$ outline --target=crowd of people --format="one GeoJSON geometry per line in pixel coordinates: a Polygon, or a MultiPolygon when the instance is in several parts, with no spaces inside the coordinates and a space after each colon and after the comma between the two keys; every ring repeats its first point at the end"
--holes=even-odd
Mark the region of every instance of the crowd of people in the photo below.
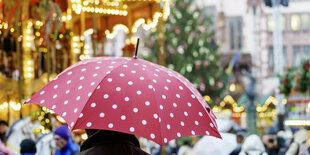
{"type": "MultiPolygon", "coordinates": [[[[55,149],[52,153],[55,155],[75,155],[108,154],[106,155],[119,154],[125,155],[130,154],[144,155],[151,154],[160,155],[164,153],[168,155],[207,155],[216,153],[218,155],[310,155],[310,140],[308,137],[308,131],[303,128],[294,128],[292,136],[288,136],[284,131],[278,131],[272,128],[260,136],[255,134],[247,135],[246,130],[236,131],[230,130],[225,132],[220,131],[223,138],[222,140],[208,136],[196,137],[199,139],[195,142],[189,138],[182,139],[178,139],[171,141],[164,147],[159,147],[159,145],[152,149],[145,147],[151,147],[145,145],[144,142],[139,141],[136,136],[129,134],[106,130],[88,129],[85,130],[89,138],[80,145],[75,144],[71,137],[70,131],[66,125],[59,125],[53,132],[53,140],[55,145],[55,149]]],[[[28,138],[21,141],[19,148],[19,152],[13,151],[7,146],[5,145],[7,140],[6,133],[9,126],[7,122],[3,121],[0,121],[0,155],[13,155],[17,154],[26,155],[33,155],[38,154],[35,139],[28,138]]]]}

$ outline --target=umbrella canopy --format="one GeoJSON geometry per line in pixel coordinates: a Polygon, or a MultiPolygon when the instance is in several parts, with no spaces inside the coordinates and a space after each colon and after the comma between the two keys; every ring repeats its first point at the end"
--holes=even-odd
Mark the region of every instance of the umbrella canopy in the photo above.
{"type": "Polygon", "coordinates": [[[100,57],[82,61],[68,68],[52,81],[30,98],[26,103],[33,103],[47,107],[64,118],[71,129],[102,129],[123,132],[144,137],[162,145],[175,138],[194,135],[209,135],[217,137],[221,137],[218,132],[215,117],[208,105],[198,91],[188,80],[178,73],[166,68],[141,59],[131,58],[100,57]]]}

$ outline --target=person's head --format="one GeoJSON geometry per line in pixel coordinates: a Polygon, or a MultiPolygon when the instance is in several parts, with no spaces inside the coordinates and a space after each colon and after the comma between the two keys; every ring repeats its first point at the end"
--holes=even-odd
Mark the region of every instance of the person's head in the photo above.
{"type": "Polygon", "coordinates": [[[20,147],[20,153],[23,154],[29,153],[30,154],[35,154],[36,152],[36,145],[34,141],[30,139],[25,139],[21,142],[20,147]]]}
{"type": "Polygon", "coordinates": [[[54,138],[53,136],[56,145],[56,149],[60,150],[61,149],[66,146],[67,143],[70,137],[69,132],[69,130],[67,126],[66,125],[62,125],[58,127],[57,127],[54,132],[54,138]]]}
{"type": "Polygon", "coordinates": [[[8,127],[8,123],[5,121],[1,120],[0,123],[0,134],[2,134],[6,133],[8,127]]]}

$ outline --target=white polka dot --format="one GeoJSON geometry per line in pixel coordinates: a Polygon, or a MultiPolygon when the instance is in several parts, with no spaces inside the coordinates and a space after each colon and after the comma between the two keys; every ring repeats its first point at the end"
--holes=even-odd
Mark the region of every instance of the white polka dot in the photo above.
{"type": "Polygon", "coordinates": [[[167,138],[164,138],[164,143],[167,143],[168,139],[167,141],[167,138]]]}
{"type": "Polygon", "coordinates": [[[129,97],[125,97],[125,101],[129,101],[130,100],[129,97]]]}
{"type": "Polygon", "coordinates": [[[134,132],[135,130],[135,128],[134,127],[130,127],[130,132],[134,132]]]}
{"type": "Polygon", "coordinates": [[[83,117],[83,113],[80,113],[79,118],[82,118],[83,117]]]}
{"type": "Polygon", "coordinates": [[[124,116],[123,114],[121,117],[122,120],[125,120],[126,118],[125,114],[124,116]]]}
{"type": "Polygon", "coordinates": [[[117,86],[116,91],[120,91],[121,89],[122,88],[118,87],[117,86]]]}
{"type": "Polygon", "coordinates": [[[108,71],[107,70],[106,74],[110,74],[112,72],[108,71]]]}
{"type": "Polygon", "coordinates": [[[181,137],[181,135],[178,131],[177,136],[180,137],[181,137]]]}
{"type": "Polygon", "coordinates": [[[175,95],[177,96],[175,97],[180,98],[180,95],[178,94],[175,95]]]}
{"type": "Polygon", "coordinates": [[[170,72],[168,75],[172,77],[173,76],[170,72]]]}
{"type": "Polygon", "coordinates": [[[161,122],[161,118],[159,116],[159,122],[161,122]]]}
{"type": "Polygon", "coordinates": [[[107,94],[105,94],[104,97],[106,99],[110,96],[107,94]]]}
{"type": "Polygon", "coordinates": [[[65,105],[68,104],[68,100],[67,99],[64,103],[65,105]]]}
{"type": "Polygon", "coordinates": [[[147,69],[143,68],[141,69],[144,71],[147,69]]]}
{"type": "Polygon", "coordinates": [[[113,109],[117,109],[117,105],[115,103],[112,107],[113,109]]]}
{"type": "Polygon", "coordinates": [[[89,127],[93,124],[90,122],[89,121],[86,125],[88,126],[86,127],[89,127]]]}
{"type": "Polygon", "coordinates": [[[52,109],[55,109],[56,107],[56,105],[54,105],[53,104],[52,109]]]}
{"type": "Polygon", "coordinates": [[[98,85],[96,89],[100,89],[100,85],[98,85]]]}
{"type": "Polygon", "coordinates": [[[188,114],[185,110],[184,115],[187,116],[188,116],[188,114]]]}
{"type": "Polygon", "coordinates": [[[145,125],[147,124],[147,121],[146,120],[142,120],[142,124],[145,125]]]}
{"type": "Polygon", "coordinates": [[[195,95],[193,94],[190,96],[193,98],[195,98],[195,95]]]}
{"type": "Polygon", "coordinates": [[[148,102],[147,100],[145,103],[146,106],[149,106],[150,104],[149,100],[148,102]]]}
{"type": "Polygon", "coordinates": [[[71,127],[75,126],[74,125],[74,122],[71,122],[71,127]]]}
{"type": "Polygon", "coordinates": [[[129,81],[128,84],[131,85],[134,83],[131,81],[129,81]]]}
{"type": "Polygon", "coordinates": [[[138,66],[138,64],[136,63],[133,64],[136,66],[138,66]]]}
{"type": "Polygon", "coordinates": [[[79,95],[76,99],[77,101],[80,100],[80,96],[79,95]]]}
{"type": "Polygon", "coordinates": [[[96,105],[96,103],[92,103],[91,106],[92,107],[94,108],[96,105]]]}
{"type": "Polygon", "coordinates": [[[66,92],[66,94],[70,93],[70,90],[66,90],[65,94],[66,92]]]}
{"type": "Polygon", "coordinates": [[[96,69],[96,70],[101,68],[98,66],[94,68],[96,69]]]}
{"type": "Polygon", "coordinates": [[[150,136],[153,140],[155,137],[155,136],[152,132],[152,134],[150,134],[150,136]]]}
{"type": "Polygon", "coordinates": [[[160,109],[163,110],[163,106],[161,105],[160,104],[160,109]]]}
{"type": "Polygon", "coordinates": [[[52,88],[57,89],[58,87],[58,85],[56,85],[52,88]]]}
{"type": "Polygon", "coordinates": [[[126,76],[122,73],[119,75],[122,77],[126,76]]]}
{"type": "Polygon", "coordinates": [[[210,125],[213,129],[214,125],[211,123],[210,124],[210,125]]]}
{"type": "Polygon", "coordinates": [[[95,83],[96,82],[93,82],[89,85],[93,86],[95,83]]]}
{"type": "Polygon", "coordinates": [[[168,87],[167,86],[163,87],[167,90],[168,90],[168,87]]]}
{"type": "Polygon", "coordinates": [[[111,123],[109,123],[108,126],[109,128],[113,128],[113,124],[111,123]]]}
{"type": "Polygon", "coordinates": [[[86,71],[86,68],[84,68],[80,70],[83,72],[86,71]]]}
{"type": "Polygon", "coordinates": [[[158,114],[154,114],[153,116],[156,120],[158,118],[158,114]]]}
{"type": "Polygon", "coordinates": [[[135,113],[139,111],[138,110],[137,108],[133,108],[133,110],[135,113]]]}
{"type": "Polygon", "coordinates": [[[157,81],[155,79],[151,80],[155,83],[157,83],[157,81]]]}
{"type": "Polygon", "coordinates": [[[177,104],[175,103],[172,104],[174,105],[172,106],[177,107],[177,104]]]}
{"type": "Polygon", "coordinates": [[[210,135],[210,134],[207,130],[206,133],[205,131],[206,135],[210,135]]]}
{"type": "Polygon", "coordinates": [[[57,94],[56,93],[53,97],[53,99],[57,98],[57,94]]]}
{"type": "Polygon", "coordinates": [[[194,122],[196,123],[194,124],[199,125],[199,122],[197,121],[194,122]]]}
{"type": "Polygon", "coordinates": [[[78,89],[80,90],[84,87],[81,86],[79,86],[78,89]]]}
{"type": "Polygon", "coordinates": [[[166,81],[169,83],[172,81],[168,79],[166,81]]]}
{"type": "Polygon", "coordinates": [[[164,95],[161,96],[163,97],[161,98],[166,99],[166,96],[164,95]]]}
{"type": "Polygon", "coordinates": [[[198,113],[200,114],[198,115],[203,116],[203,113],[201,112],[198,113]]]}
{"type": "Polygon", "coordinates": [[[69,80],[68,79],[67,84],[70,84],[71,82],[71,80],[69,80]]]}
{"type": "Polygon", "coordinates": [[[78,108],[75,108],[74,111],[75,114],[78,110],[78,108]]]}
{"type": "Polygon", "coordinates": [[[181,86],[178,87],[180,88],[178,89],[183,90],[183,87],[181,86]]]}
{"type": "Polygon", "coordinates": [[[144,80],[144,77],[140,77],[140,80],[144,80]]]}
{"type": "Polygon", "coordinates": [[[148,88],[151,89],[154,87],[152,85],[148,85],[148,88]]]}
{"type": "Polygon", "coordinates": [[[115,66],[109,66],[110,69],[114,67],[115,66]]]}
{"type": "Polygon", "coordinates": [[[100,116],[102,118],[106,115],[104,113],[100,113],[99,117],[100,116]]]}
{"type": "Polygon", "coordinates": [[[92,75],[94,76],[92,77],[95,77],[99,75],[96,73],[92,75]]]}
{"type": "Polygon", "coordinates": [[[173,118],[174,116],[174,114],[172,113],[170,113],[170,117],[173,118]]]}
{"type": "Polygon", "coordinates": [[[141,95],[141,91],[137,91],[137,94],[140,95],[141,95]]]}
{"type": "Polygon", "coordinates": [[[154,69],[158,72],[161,70],[158,69],[154,69]]]}
{"type": "Polygon", "coordinates": [[[89,98],[92,94],[92,92],[89,92],[88,94],[89,98]]]}
{"type": "Polygon", "coordinates": [[[99,64],[103,62],[101,61],[96,62],[99,64]]]}
{"type": "Polygon", "coordinates": [[[108,78],[107,82],[108,80],[108,82],[112,82],[112,78],[108,78]]]}
{"type": "Polygon", "coordinates": [[[184,126],[184,122],[182,121],[180,122],[181,126],[184,126]]]}
{"type": "Polygon", "coordinates": [[[193,131],[191,131],[192,135],[195,135],[195,131],[191,130],[193,131]]]}
{"type": "Polygon", "coordinates": [[[45,102],[45,100],[41,100],[40,102],[41,104],[45,102]]]}
{"type": "Polygon", "coordinates": [[[66,116],[66,112],[65,111],[62,115],[64,118],[66,116]]]}
{"type": "Polygon", "coordinates": [[[79,80],[83,80],[85,77],[83,76],[79,78],[81,79],[79,80]]]}
{"type": "Polygon", "coordinates": [[[155,73],[154,76],[158,77],[158,74],[155,73]]]}
{"type": "Polygon", "coordinates": [[[42,91],[41,90],[40,95],[42,95],[46,92],[44,91],[42,91]]]}
{"type": "Polygon", "coordinates": [[[169,124],[167,126],[168,131],[169,129],[170,131],[170,127],[171,128],[169,124]]]}
{"type": "Polygon", "coordinates": [[[148,67],[147,66],[143,64],[142,66],[144,67],[148,67]]]}
{"type": "Polygon", "coordinates": [[[73,73],[71,71],[67,73],[67,75],[71,75],[73,73]]]}
{"type": "Polygon", "coordinates": [[[123,67],[129,67],[127,65],[123,65],[123,67]]]}
{"type": "Polygon", "coordinates": [[[190,102],[187,103],[190,108],[192,106],[190,102]]]}
{"type": "Polygon", "coordinates": [[[132,70],[131,73],[136,73],[136,71],[134,70],[132,70]]]}

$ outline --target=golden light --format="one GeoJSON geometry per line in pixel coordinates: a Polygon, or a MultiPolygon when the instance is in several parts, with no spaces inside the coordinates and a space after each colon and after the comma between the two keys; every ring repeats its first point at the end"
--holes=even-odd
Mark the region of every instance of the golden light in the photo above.
{"type": "Polygon", "coordinates": [[[211,100],[210,96],[206,95],[204,97],[205,101],[209,103],[211,100]]]}
{"type": "Polygon", "coordinates": [[[71,14],[70,16],[69,14],[67,17],[67,20],[71,20],[72,18],[71,14]]]}
{"type": "Polygon", "coordinates": [[[64,15],[63,17],[62,15],[62,20],[63,22],[66,21],[67,17],[64,15]]]}
{"type": "Polygon", "coordinates": [[[5,101],[3,105],[5,109],[6,108],[8,107],[8,103],[6,102],[5,101]]]}
{"type": "Polygon", "coordinates": [[[14,28],[11,28],[10,31],[11,32],[13,33],[14,32],[14,28]]]}
{"type": "Polygon", "coordinates": [[[6,23],[5,22],[3,26],[5,30],[6,29],[8,28],[8,24],[6,23]]]}
{"type": "Polygon", "coordinates": [[[40,32],[36,31],[38,32],[35,32],[35,34],[38,38],[40,36],[40,32]]]}
{"type": "Polygon", "coordinates": [[[26,33],[30,34],[32,32],[30,31],[32,30],[28,29],[27,28],[26,33]]]}
{"type": "Polygon", "coordinates": [[[81,138],[84,140],[86,140],[88,137],[86,133],[85,133],[81,135],[81,138]]]}
{"type": "Polygon", "coordinates": [[[88,5],[88,1],[84,1],[83,4],[83,5],[87,6],[85,5],[88,5]]]}
{"type": "Polygon", "coordinates": [[[310,126],[310,120],[286,120],[284,124],[288,126],[310,126]]]}
{"type": "Polygon", "coordinates": [[[229,89],[232,93],[233,92],[236,90],[236,85],[235,84],[231,84],[229,87],[229,89]]]}
{"type": "Polygon", "coordinates": [[[63,34],[59,34],[59,38],[62,39],[63,38],[63,34]]]}

